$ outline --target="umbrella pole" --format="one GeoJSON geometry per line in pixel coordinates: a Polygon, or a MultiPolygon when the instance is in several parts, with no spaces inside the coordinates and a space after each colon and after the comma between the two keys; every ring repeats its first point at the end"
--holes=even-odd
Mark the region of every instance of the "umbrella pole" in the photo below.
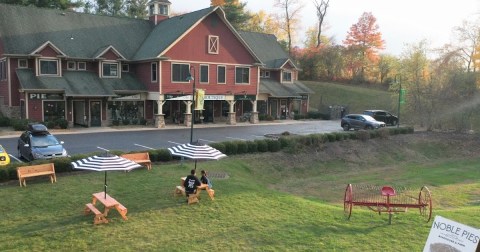
{"type": "Polygon", "coordinates": [[[105,171],[105,175],[104,186],[104,197],[106,200],[107,188],[107,171],[105,171]]]}

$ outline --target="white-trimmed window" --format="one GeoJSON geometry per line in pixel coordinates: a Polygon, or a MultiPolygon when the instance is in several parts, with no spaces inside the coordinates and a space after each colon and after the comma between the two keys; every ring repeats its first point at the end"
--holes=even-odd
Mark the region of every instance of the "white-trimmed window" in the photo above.
{"type": "Polygon", "coordinates": [[[86,62],[78,62],[77,65],[77,69],[80,70],[86,70],[86,62]]]}
{"type": "Polygon", "coordinates": [[[102,62],[102,77],[117,77],[119,76],[118,71],[118,63],[108,62],[102,62]]]}
{"type": "Polygon", "coordinates": [[[270,71],[265,70],[261,70],[260,75],[261,78],[270,78],[270,71]]]}
{"type": "Polygon", "coordinates": [[[211,54],[219,54],[219,37],[217,36],[209,35],[208,38],[208,53],[211,54]]]}
{"type": "Polygon", "coordinates": [[[200,65],[200,83],[208,83],[209,81],[209,66],[207,65],[200,65]]]}
{"type": "Polygon", "coordinates": [[[75,70],[76,68],[76,63],[73,61],[68,61],[67,64],[67,69],[70,70],[75,70]]]}
{"type": "Polygon", "coordinates": [[[158,14],[163,15],[169,15],[168,5],[160,4],[158,6],[158,14]]]}
{"type": "Polygon", "coordinates": [[[217,83],[220,84],[226,84],[226,66],[217,66],[217,83]]]}
{"type": "Polygon", "coordinates": [[[236,67],[235,70],[235,84],[249,84],[250,74],[250,68],[248,67],[236,67]]]}
{"type": "Polygon", "coordinates": [[[282,76],[283,83],[284,82],[292,82],[292,72],[288,71],[283,71],[282,76]]]}
{"type": "Polygon", "coordinates": [[[122,72],[129,72],[129,64],[122,64],[122,72]]]}
{"type": "Polygon", "coordinates": [[[18,59],[18,68],[28,68],[28,60],[26,59],[18,59]]]}
{"type": "Polygon", "coordinates": [[[4,59],[0,60],[0,80],[4,80],[7,79],[7,73],[6,75],[7,71],[6,69],[7,67],[6,61],[7,60],[4,59]]]}
{"type": "Polygon", "coordinates": [[[39,75],[47,75],[58,76],[59,74],[59,61],[55,59],[39,59],[39,75]]]}
{"type": "Polygon", "coordinates": [[[157,82],[158,78],[158,66],[157,62],[152,62],[151,65],[151,82],[157,82]]]}
{"type": "Polygon", "coordinates": [[[172,82],[179,82],[188,83],[189,81],[187,79],[190,74],[190,65],[188,64],[172,63],[172,82]]]}

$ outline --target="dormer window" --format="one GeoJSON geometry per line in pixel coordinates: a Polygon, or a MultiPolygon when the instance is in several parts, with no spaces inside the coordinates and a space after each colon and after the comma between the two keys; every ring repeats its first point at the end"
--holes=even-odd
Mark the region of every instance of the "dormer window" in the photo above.
{"type": "Polygon", "coordinates": [[[288,71],[284,71],[282,75],[283,82],[292,82],[292,72],[288,71]]]}
{"type": "Polygon", "coordinates": [[[47,75],[58,76],[59,74],[58,64],[58,60],[53,60],[40,59],[39,62],[39,75],[47,75]]]}
{"type": "Polygon", "coordinates": [[[102,70],[103,68],[102,75],[104,77],[118,77],[118,63],[103,62],[102,65],[102,70]]]}

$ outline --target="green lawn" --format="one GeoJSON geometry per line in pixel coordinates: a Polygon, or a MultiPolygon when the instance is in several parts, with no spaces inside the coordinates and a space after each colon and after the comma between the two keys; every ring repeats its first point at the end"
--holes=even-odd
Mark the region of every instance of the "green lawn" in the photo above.
{"type": "Polygon", "coordinates": [[[345,147],[353,144],[351,140],[319,146],[320,152],[313,150],[292,154],[285,152],[232,156],[219,161],[199,162],[198,169],[206,169],[211,173],[227,173],[227,179],[213,178],[215,201],[211,201],[204,191],[199,204],[187,205],[184,197],[173,197],[174,188],[193,166],[192,162],[175,162],[155,165],[151,171],[141,169],[129,172],[108,172],[108,193],[128,208],[129,221],[124,221],[116,211],[111,211],[108,224],[93,225],[93,215],[84,216],[83,210],[86,203],[90,202],[92,193],[102,191],[104,174],[100,172],[77,172],[69,174],[58,174],[57,183],[51,184],[47,177],[27,181],[27,188],[20,188],[16,180],[0,186],[0,207],[2,214],[0,221],[0,251],[191,251],[198,250],[221,251],[422,251],[432,223],[426,223],[415,209],[393,216],[392,225],[388,225],[388,216],[354,206],[351,220],[345,220],[343,213],[343,194],[347,183],[402,186],[419,189],[422,184],[430,187],[434,201],[434,213],[477,228],[480,221],[480,184],[476,178],[480,176],[478,156],[461,156],[444,149],[443,145],[430,144],[428,149],[416,142],[404,147],[405,151],[392,147],[396,141],[393,137],[389,140],[378,139],[361,142],[353,150],[345,147]],[[376,155],[366,156],[371,145],[375,145],[377,150],[385,150],[381,157],[376,155]],[[342,151],[337,158],[329,152],[342,151]]]}

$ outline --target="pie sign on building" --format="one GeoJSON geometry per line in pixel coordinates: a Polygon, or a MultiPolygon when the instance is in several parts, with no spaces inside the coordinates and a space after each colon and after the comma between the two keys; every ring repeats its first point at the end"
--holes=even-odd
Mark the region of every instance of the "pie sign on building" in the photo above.
{"type": "Polygon", "coordinates": [[[279,119],[292,118],[294,114],[307,114],[310,90],[298,80],[298,68],[281,47],[275,36],[268,34],[236,31],[227,20],[222,7],[211,7],[178,16],[169,16],[171,4],[168,0],[155,0],[148,3],[149,20],[87,14],[58,10],[0,4],[0,110],[5,116],[40,121],[66,120],[71,128],[76,125],[91,127],[111,125],[113,121],[132,122],[142,120],[153,123],[159,128],[171,123],[190,125],[193,111],[195,121],[235,124],[244,114],[250,114],[250,123],[258,123],[259,117],[268,116],[279,119]],[[191,110],[192,84],[205,91],[204,110],[191,110]]]}

